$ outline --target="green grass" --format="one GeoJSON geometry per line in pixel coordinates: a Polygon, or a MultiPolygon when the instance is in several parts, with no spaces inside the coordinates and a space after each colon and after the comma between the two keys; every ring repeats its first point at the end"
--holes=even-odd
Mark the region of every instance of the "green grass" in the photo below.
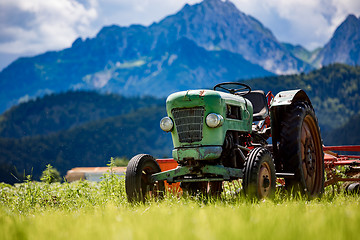
{"type": "Polygon", "coordinates": [[[107,174],[101,183],[93,183],[85,181],[73,183],[49,183],[27,182],[13,186],[0,184],[0,239],[4,240],[9,239],[127,239],[358,239],[360,234],[360,196],[326,193],[323,198],[310,201],[303,199],[294,199],[278,194],[273,202],[268,200],[255,203],[250,202],[242,197],[235,197],[228,194],[220,200],[200,198],[178,197],[171,195],[166,196],[163,201],[152,201],[145,204],[133,205],[127,203],[125,193],[123,179],[118,179],[116,175],[107,174]]]}

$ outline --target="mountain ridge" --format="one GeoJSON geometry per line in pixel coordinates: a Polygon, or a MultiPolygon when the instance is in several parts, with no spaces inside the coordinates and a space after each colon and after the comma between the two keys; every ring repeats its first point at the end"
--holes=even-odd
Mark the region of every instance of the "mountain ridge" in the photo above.
{"type": "Polygon", "coordinates": [[[258,64],[267,70],[276,73],[293,73],[309,69],[305,63],[300,60],[295,58],[284,49],[281,44],[275,37],[270,30],[263,26],[261,22],[237,9],[235,5],[229,1],[213,0],[206,0],[200,3],[192,5],[186,5],[177,13],[167,17],[158,23],[153,24],[149,28],[151,29],[156,28],[154,32],[158,32],[157,26],[166,26],[171,34],[187,37],[206,49],[211,50],[219,48],[243,55],[245,59],[258,64]],[[266,52],[260,49],[266,46],[266,52]]]}
{"type": "Polygon", "coordinates": [[[327,65],[333,63],[344,63],[350,65],[360,65],[360,16],[358,19],[354,14],[350,14],[339,26],[335,31],[332,37],[319,53],[314,61],[314,65],[321,66],[327,65]]]}
{"type": "Polygon", "coordinates": [[[127,96],[151,95],[158,97],[164,97],[175,91],[186,90],[190,88],[209,87],[220,81],[227,80],[248,79],[274,75],[280,73],[290,73],[309,72],[315,66],[320,66],[339,61],[348,61],[344,59],[331,59],[330,53],[342,52],[347,54],[351,64],[356,65],[360,56],[360,44],[356,26],[359,20],[352,14],[341,24],[330,41],[324,48],[311,52],[302,47],[279,42],[269,29],[256,19],[240,11],[231,1],[207,0],[197,4],[186,5],[176,13],[148,26],[136,25],[125,27],[114,25],[103,27],[95,37],[85,39],[77,38],[70,47],[59,51],[50,51],[33,57],[19,58],[0,72],[0,113],[20,102],[50,93],[56,93],[69,90],[95,90],[101,92],[111,92],[127,96]],[[348,29],[344,43],[338,36],[342,28],[348,29]],[[349,37],[352,32],[356,33],[354,38],[349,37]],[[183,50],[180,54],[175,47],[183,50]],[[341,46],[346,46],[344,52],[341,46]],[[193,53],[197,54],[195,59],[193,53]]]}

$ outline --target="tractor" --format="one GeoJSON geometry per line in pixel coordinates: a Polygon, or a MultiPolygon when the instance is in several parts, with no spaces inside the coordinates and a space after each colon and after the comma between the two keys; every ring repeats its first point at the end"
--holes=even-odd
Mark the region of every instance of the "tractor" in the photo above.
{"type": "Polygon", "coordinates": [[[165,183],[180,183],[181,189],[190,194],[200,193],[212,196],[220,196],[223,189],[223,181],[242,180],[242,190],[247,197],[257,199],[272,198],[275,192],[277,177],[282,179],[287,190],[312,198],[320,196],[324,189],[324,157],[321,137],[317,119],[310,100],[306,93],[302,90],[283,91],[274,96],[269,92],[266,96],[263,90],[252,90],[249,85],[238,82],[227,82],[218,84],[212,89],[180,91],[169,95],[166,101],[167,116],[161,119],[160,126],[163,131],[171,133],[173,144],[172,156],[177,163],[177,168],[162,172],[155,158],[147,154],[140,154],[133,157],[130,161],[126,170],[125,183],[127,197],[130,202],[143,202],[150,198],[161,198],[165,191],[165,183]]]}

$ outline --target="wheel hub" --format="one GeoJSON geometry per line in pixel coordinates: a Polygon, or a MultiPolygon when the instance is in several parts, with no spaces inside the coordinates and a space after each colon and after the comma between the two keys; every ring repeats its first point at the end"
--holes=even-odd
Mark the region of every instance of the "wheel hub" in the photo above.
{"type": "Polygon", "coordinates": [[[264,189],[268,188],[270,185],[270,181],[268,176],[263,176],[263,184],[262,185],[264,189]]]}
{"type": "Polygon", "coordinates": [[[263,163],[260,168],[259,176],[258,181],[259,179],[258,188],[260,193],[262,197],[264,197],[268,195],[270,191],[271,180],[270,179],[270,168],[267,163],[263,163]]]}
{"type": "Polygon", "coordinates": [[[313,156],[315,152],[313,146],[311,139],[307,138],[305,144],[305,159],[304,159],[308,175],[312,177],[315,171],[315,162],[316,158],[313,156]]]}

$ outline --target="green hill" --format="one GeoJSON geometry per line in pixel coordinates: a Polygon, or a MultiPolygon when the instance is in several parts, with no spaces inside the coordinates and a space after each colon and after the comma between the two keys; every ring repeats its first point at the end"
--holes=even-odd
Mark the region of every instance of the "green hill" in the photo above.
{"type": "Polygon", "coordinates": [[[360,124],[358,124],[360,121],[360,114],[351,117],[348,122],[344,125],[332,131],[324,137],[324,141],[330,146],[331,145],[360,145],[360,124]]]}
{"type": "Polygon", "coordinates": [[[46,135],[78,126],[88,122],[104,119],[115,116],[126,114],[141,108],[153,106],[164,106],[166,100],[150,97],[134,98],[127,98],[114,94],[101,94],[94,92],[88,92],[84,91],[72,92],[48,95],[13,107],[0,116],[0,137],[7,138],[19,138],[27,136],[46,135]]]}
{"type": "Polygon", "coordinates": [[[275,94],[283,90],[302,89],[309,95],[316,112],[322,132],[328,132],[343,125],[348,121],[350,117],[360,112],[360,66],[350,66],[342,64],[333,64],[317,70],[315,70],[307,74],[286,75],[254,79],[246,82],[254,89],[262,89],[266,91],[271,91],[275,94]]]}
{"type": "MultiPolygon", "coordinates": [[[[47,164],[49,163],[65,175],[66,171],[74,167],[85,166],[106,166],[111,157],[124,156],[129,158],[139,153],[148,153],[158,157],[170,157],[172,147],[171,136],[163,132],[159,127],[159,121],[165,114],[165,108],[161,107],[148,107],[128,114],[90,122],[74,128],[45,136],[40,136],[26,137],[19,139],[0,138],[0,169],[10,170],[14,165],[21,176],[25,170],[26,174],[32,174],[34,179],[38,179],[47,164]]],[[[8,171],[7,174],[1,176],[0,182],[5,181],[14,180],[8,171]]]]}

